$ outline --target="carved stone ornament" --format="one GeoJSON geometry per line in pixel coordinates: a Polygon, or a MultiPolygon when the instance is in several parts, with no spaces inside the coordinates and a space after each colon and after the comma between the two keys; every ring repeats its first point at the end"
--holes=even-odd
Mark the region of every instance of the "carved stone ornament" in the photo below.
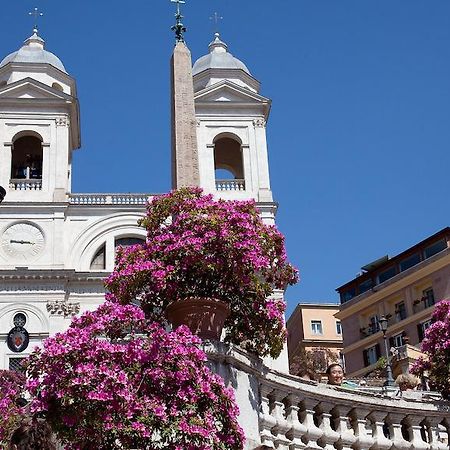
{"type": "Polygon", "coordinates": [[[69,119],[66,117],[59,117],[57,118],[56,119],[56,124],[57,126],[61,126],[68,127],[69,125],[69,119]]]}
{"type": "Polygon", "coordinates": [[[54,301],[48,301],[46,307],[48,312],[52,315],[68,317],[71,317],[79,313],[80,309],[80,303],[72,303],[65,300],[58,300],[54,301]]]}
{"type": "Polygon", "coordinates": [[[254,119],[253,121],[253,125],[258,128],[264,128],[266,126],[266,122],[265,119],[261,118],[257,119],[254,119]]]}
{"type": "Polygon", "coordinates": [[[28,347],[29,343],[29,335],[26,329],[20,326],[16,326],[8,332],[7,340],[7,344],[9,349],[15,353],[19,353],[24,351],[28,347]]]}

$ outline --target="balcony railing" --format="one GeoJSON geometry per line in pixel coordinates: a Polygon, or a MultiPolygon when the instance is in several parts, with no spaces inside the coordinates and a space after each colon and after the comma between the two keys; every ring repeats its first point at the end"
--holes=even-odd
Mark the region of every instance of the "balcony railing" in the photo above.
{"type": "Polygon", "coordinates": [[[31,190],[34,191],[38,191],[42,190],[42,179],[11,179],[10,182],[9,186],[10,190],[17,191],[27,191],[31,190]]]}
{"type": "Polygon", "coordinates": [[[258,358],[249,355],[241,349],[219,343],[206,343],[204,346],[213,369],[224,377],[226,383],[235,387],[237,400],[241,411],[240,421],[247,438],[246,450],[255,449],[304,450],[312,449],[319,450],[448,450],[450,403],[423,392],[404,393],[403,397],[378,393],[374,394],[325,385],[267,369],[258,358]]]}
{"type": "Polygon", "coordinates": [[[216,190],[219,191],[245,191],[245,180],[243,179],[227,179],[225,180],[216,180],[215,185],[216,183],[216,190]]]}
{"type": "Polygon", "coordinates": [[[435,304],[434,299],[429,299],[425,297],[423,299],[417,300],[413,303],[413,311],[414,313],[418,313],[432,306],[435,304]]]}
{"type": "Polygon", "coordinates": [[[150,198],[150,194],[100,194],[93,193],[89,194],[73,194],[69,196],[69,203],[73,205],[131,205],[144,206],[150,198]]]}
{"type": "Polygon", "coordinates": [[[366,337],[370,336],[378,332],[380,329],[378,324],[371,324],[366,327],[362,328],[360,328],[360,336],[362,339],[366,337]]]}

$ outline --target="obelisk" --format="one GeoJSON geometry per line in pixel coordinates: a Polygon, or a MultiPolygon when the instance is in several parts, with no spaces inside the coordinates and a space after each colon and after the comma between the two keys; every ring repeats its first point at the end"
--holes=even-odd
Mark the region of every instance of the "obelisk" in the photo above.
{"type": "Polygon", "coordinates": [[[181,22],[182,16],[179,9],[179,4],[184,2],[180,0],[171,0],[177,3],[176,25],[172,27],[176,35],[176,42],[171,61],[171,86],[172,120],[172,188],[176,188],[200,185],[199,166],[194,99],[191,53],[184,41],[185,28],[181,22]]]}

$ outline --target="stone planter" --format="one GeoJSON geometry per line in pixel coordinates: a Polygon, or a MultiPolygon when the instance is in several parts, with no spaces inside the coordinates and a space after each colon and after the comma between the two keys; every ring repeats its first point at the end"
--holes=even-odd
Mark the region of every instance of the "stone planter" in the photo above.
{"type": "Polygon", "coordinates": [[[186,325],[191,331],[202,339],[220,340],[221,333],[225,322],[230,313],[229,305],[216,299],[192,297],[172,303],[166,308],[166,315],[174,330],[181,325],[186,325]]]}

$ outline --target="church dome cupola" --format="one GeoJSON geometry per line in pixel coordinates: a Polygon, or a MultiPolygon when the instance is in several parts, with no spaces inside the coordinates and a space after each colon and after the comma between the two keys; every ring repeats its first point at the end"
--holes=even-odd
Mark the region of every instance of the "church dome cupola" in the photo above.
{"type": "Polygon", "coordinates": [[[206,55],[198,59],[193,66],[193,75],[198,74],[208,69],[240,69],[250,75],[250,71],[243,62],[238,59],[228,52],[228,47],[220,38],[219,33],[215,33],[215,38],[209,45],[209,54],[206,55]]]}
{"type": "Polygon", "coordinates": [[[209,45],[209,53],[201,57],[194,63],[192,71],[194,79],[194,91],[196,92],[207,87],[224,80],[228,80],[236,84],[251,90],[255,92],[259,92],[259,82],[254,78],[245,64],[229,52],[227,44],[221,40],[219,33],[215,33],[215,38],[209,45]]]}
{"type": "Polygon", "coordinates": [[[35,29],[32,36],[25,40],[23,45],[19,50],[12,53],[3,59],[0,63],[0,69],[10,63],[41,64],[48,64],[60,70],[65,73],[67,72],[61,60],[54,54],[44,49],[45,42],[38,34],[36,29],[35,29]]]}

